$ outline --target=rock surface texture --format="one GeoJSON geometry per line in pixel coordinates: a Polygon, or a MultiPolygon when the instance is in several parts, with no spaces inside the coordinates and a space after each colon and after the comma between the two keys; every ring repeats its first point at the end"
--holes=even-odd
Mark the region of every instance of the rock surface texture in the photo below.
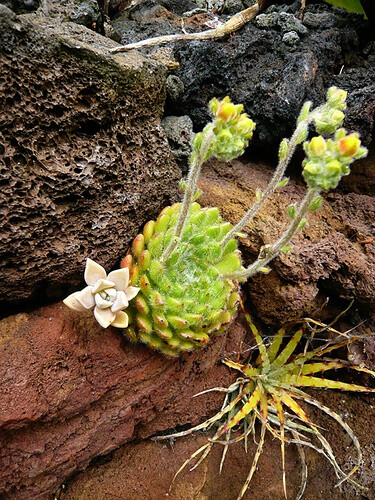
{"type": "Polygon", "coordinates": [[[34,313],[12,316],[0,322],[0,391],[2,395],[0,405],[0,494],[12,500],[48,499],[64,480],[75,471],[85,468],[93,458],[111,451],[128,441],[139,437],[146,438],[158,431],[172,427],[177,422],[182,425],[199,423],[201,416],[213,411],[221,401],[216,395],[204,400],[204,404],[190,398],[195,393],[216,385],[228,384],[235,378],[223,364],[217,362],[223,357],[233,354],[244,337],[245,329],[240,325],[233,325],[228,334],[216,338],[205,351],[185,355],[177,360],[170,360],[141,346],[134,346],[122,340],[118,330],[109,328],[106,332],[98,325],[91,314],[83,315],[70,311],[60,303],[42,309],[34,313]]]}
{"type": "MultiPolygon", "coordinates": [[[[180,174],[161,126],[162,114],[192,117],[196,129],[206,123],[208,99],[227,95],[242,103],[258,124],[254,144],[272,153],[282,136],[289,136],[301,104],[308,98],[320,103],[328,86],[334,84],[350,91],[346,126],[360,131],[365,143],[370,142],[374,118],[374,45],[364,43],[361,19],[321,4],[308,5],[302,24],[294,15],[300,4],[273,7],[229,39],[175,44],[173,51],[180,64],[174,75],[169,75],[169,100],[164,110],[167,73],[177,69],[173,56],[162,64],[137,52],[110,55],[107,50],[117,44],[82,26],[63,21],[66,10],[82,2],[51,2],[49,19],[46,2],[7,2],[40,6],[37,14],[17,15],[0,3],[0,230],[3,236],[0,246],[1,313],[8,318],[0,320],[0,498],[6,500],[50,500],[62,483],[67,482],[65,495],[61,489],[56,497],[67,500],[139,499],[159,500],[166,495],[175,471],[204,440],[202,435],[170,444],[145,441],[151,436],[181,426],[198,424],[219,409],[223,394],[209,393],[198,398],[190,397],[205,389],[229,385],[237,376],[219,361],[252,349],[241,315],[221,337],[217,337],[203,350],[172,360],[122,339],[120,330],[100,328],[91,313],[81,314],[69,310],[60,302],[42,307],[47,301],[81,288],[85,261],[88,256],[110,270],[114,268],[143,224],[176,199],[180,174]],[[10,308],[17,305],[29,311],[10,316],[10,308]],[[99,458],[100,462],[71,478],[99,458]]],[[[375,323],[374,150],[366,160],[356,163],[338,191],[326,195],[322,208],[310,216],[308,226],[295,239],[292,253],[271,262],[271,274],[256,276],[243,286],[251,313],[271,331],[275,325],[318,310],[317,319],[329,321],[355,300],[353,307],[337,327],[345,331],[366,320],[357,332],[368,334],[375,323]]],[[[273,171],[265,163],[249,163],[246,159],[225,165],[214,161],[205,166],[199,184],[204,193],[200,201],[204,206],[218,206],[225,220],[237,222],[254,199],[256,188],[264,189],[273,171]]],[[[230,448],[223,474],[219,477],[220,448],[196,471],[178,478],[168,497],[177,500],[235,500],[246,478],[255,446],[250,438],[248,455],[240,448],[230,448]]],[[[116,37],[128,42],[159,34],[181,32],[181,15],[195,4],[189,0],[148,0],[130,11],[128,0],[109,1],[109,14],[119,14],[112,24],[116,37]]],[[[361,493],[366,500],[375,498],[374,402],[373,397],[319,391],[319,399],[339,413],[359,437],[364,455],[363,466],[356,479],[370,489],[361,493]]],[[[300,180],[300,164],[290,167],[291,182],[277,193],[248,228],[240,243],[245,265],[255,259],[262,245],[275,241],[287,223],[286,206],[302,199],[305,189],[300,180]]],[[[279,442],[268,439],[251,489],[244,498],[283,499],[279,442]]],[[[349,485],[334,489],[335,476],[320,456],[310,449],[306,456],[311,473],[305,499],[352,500],[358,492],[349,485]]],[[[353,460],[354,452],[333,424],[312,412],[315,422],[327,430],[340,465],[353,460]]],[[[374,340],[351,346],[349,359],[375,369],[374,340]]],[[[290,497],[299,489],[298,453],[288,446],[286,466],[290,497]]],[[[197,31],[211,27],[216,14],[196,11],[185,19],[185,29],[197,31]]],[[[187,153],[191,123],[185,128],[168,127],[180,137],[171,137],[180,153],[187,153]]]]}
{"type": "MultiPolygon", "coordinates": [[[[159,500],[166,497],[171,500],[236,500],[249,472],[257,444],[250,438],[248,442],[248,453],[244,451],[243,443],[238,443],[229,447],[222,472],[219,475],[219,470],[223,447],[215,446],[208,458],[196,469],[190,472],[188,467],[172,482],[174,474],[190,455],[206,443],[208,435],[197,434],[193,436],[177,439],[172,445],[168,441],[156,442],[145,441],[136,444],[130,443],[115,452],[111,460],[99,462],[74,478],[66,486],[65,493],[60,496],[61,500],[93,500],[120,498],[124,500],[142,499],[159,500]]],[[[369,490],[362,490],[359,498],[363,500],[372,500],[375,492],[375,483],[372,458],[374,454],[374,446],[372,438],[369,434],[369,422],[375,418],[375,410],[370,398],[319,392],[319,399],[340,414],[344,415],[359,439],[363,448],[364,458],[360,473],[356,479],[369,490]]],[[[284,500],[281,472],[280,446],[279,441],[267,436],[260,461],[244,500],[284,500]]],[[[354,500],[358,493],[351,485],[345,484],[340,488],[335,488],[336,478],[328,462],[311,449],[305,449],[309,469],[307,486],[303,500],[322,500],[326,498],[333,500],[354,500]]],[[[292,445],[286,445],[286,471],[288,498],[295,498],[299,488],[301,467],[297,449],[292,445]]],[[[311,417],[317,424],[331,429],[327,436],[336,435],[331,441],[340,464],[350,461],[351,451],[340,441],[342,435],[339,429],[317,412],[313,411],[311,417]]]]}
{"type": "MultiPolygon", "coordinates": [[[[29,314],[21,314],[4,319],[0,324],[0,377],[2,398],[0,402],[1,450],[2,460],[0,482],[7,499],[47,498],[71,474],[87,466],[93,458],[106,454],[129,440],[143,439],[179,425],[198,423],[220,406],[220,395],[191,399],[193,395],[205,389],[229,384],[235,375],[216,363],[225,356],[235,357],[246,332],[239,319],[223,336],[217,338],[203,351],[185,355],[175,361],[168,360],[139,345],[134,346],[122,341],[119,332],[111,329],[104,332],[97,324],[90,313],[83,315],[70,311],[60,303],[29,314]]],[[[318,307],[328,295],[340,312],[353,296],[357,296],[358,311],[364,315],[374,301],[374,246],[361,244],[358,238],[367,238],[373,222],[372,203],[367,195],[329,195],[322,209],[311,218],[309,227],[297,238],[293,254],[272,263],[273,271],[265,278],[256,277],[248,285],[252,308],[264,322],[279,323],[298,314],[307,314],[318,307]]],[[[218,205],[226,219],[237,220],[253,198],[255,186],[263,187],[271,173],[267,168],[235,161],[229,166],[212,162],[203,172],[199,186],[205,191],[202,202],[207,205],[218,205]]],[[[252,259],[261,245],[274,238],[282,227],[286,204],[301,198],[303,188],[292,183],[277,194],[277,203],[268,205],[253,225],[248,227],[249,238],[242,239],[245,261],[252,259]]],[[[115,460],[101,489],[96,482],[96,472],[90,473],[76,484],[94,484],[99,499],[109,492],[115,493],[121,480],[115,460]]],[[[139,449],[133,444],[116,455],[127,454],[144,457],[149,453],[160,454],[167,464],[170,457],[162,445],[140,445],[139,449]]],[[[182,485],[181,499],[195,498],[189,491],[205,487],[209,493],[215,485],[199,475],[197,485],[182,485]]],[[[179,445],[173,463],[182,462],[200,441],[193,440],[185,447],[179,445]]],[[[168,473],[162,477],[159,489],[168,485],[172,477],[170,466],[165,466],[168,473]]],[[[152,482],[157,471],[151,464],[142,474],[152,482]]],[[[364,414],[366,403],[359,400],[350,412],[364,414]]],[[[370,463],[372,455],[371,444],[365,440],[365,464],[370,463]]],[[[85,498],[78,485],[70,498],[85,498]]],[[[291,454],[290,470],[295,466],[297,458],[291,454]]],[[[370,355],[364,359],[357,353],[360,362],[372,361],[370,355]]],[[[280,478],[274,484],[275,491],[280,491],[280,478]]],[[[216,474],[217,463],[213,461],[211,474],[216,474]]],[[[238,483],[246,473],[241,468],[238,483]]],[[[365,484],[373,485],[370,474],[365,484]]],[[[128,482],[122,488],[130,488],[128,482]]],[[[134,469],[135,476],[141,472],[134,469]]]]}
{"type": "MultiPolygon", "coordinates": [[[[247,111],[258,125],[252,143],[264,149],[276,148],[282,138],[290,136],[302,104],[308,99],[319,105],[323,101],[327,87],[334,85],[349,91],[348,110],[345,126],[361,133],[363,141],[368,144],[371,140],[374,123],[375,93],[374,45],[366,39],[363,18],[322,3],[317,5],[308,1],[302,23],[298,18],[300,2],[296,1],[291,5],[280,3],[271,6],[231,37],[217,40],[179,42],[173,45],[175,56],[180,64],[176,74],[183,83],[185,91],[178,102],[173,104],[170,114],[189,115],[198,131],[208,122],[207,104],[211,98],[229,95],[233,101],[243,103],[247,111]]],[[[113,25],[124,43],[130,43],[154,36],[181,32],[180,19],[171,1],[162,4],[166,7],[154,6],[161,2],[153,1],[151,6],[147,1],[132,11],[116,18],[113,25]]],[[[184,18],[184,28],[190,32],[204,31],[215,26],[218,21],[225,22],[229,17],[219,15],[219,19],[208,11],[184,18]]],[[[149,52],[156,49],[142,49],[149,52]]]]}
{"type": "Polygon", "coordinates": [[[107,51],[115,43],[83,27],[72,23],[62,23],[32,15],[16,16],[3,7],[0,19],[0,143],[1,211],[0,278],[2,285],[0,300],[6,306],[17,301],[38,297],[41,303],[45,292],[60,297],[59,287],[77,286],[81,283],[85,259],[89,256],[109,270],[116,265],[141,225],[154,216],[175,198],[180,173],[168,148],[168,144],[160,125],[165,97],[166,68],[137,54],[109,56],[107,51]]]}
{"type": "MultiPolygon", "coordinates": [[[[375,246],[371,238],[374,233],[375,199],[365,194],[331,192],[326,196],[322,208],[309,216],[309,224],[294,240],[292,252],[281,256],[269,265],[274,270],[267,275],[255,275],[247,284],[252,304],[258,316],[266,323],[281,324],[296,315],[309,314],[328,297],[341,303],[341,310],[354,298],[367,318],[375,303],[375,246]]],[[[264,189],[273,173],[266,166],[233,161],[229,167],[213,162],[204,170],[199,184],[204,193],[202,200],[204,205],[220,207],[224,218],[233,223],[241,218],[255,196],[256,188],[264,189]]],[[[274,242],[288,223],[287,206],[302,199],[305,190],[304,186],[292,182],[277,192],[255,219],[247,228],[248,237],[241,240],[244,260],[248,264],[255,260],[262,245],[274,242]]],[[[361,170],[361,161],[357,167],[361,170]]]]}
{"type": "Polygon", "coordinates": [[[296,1],[295,8],[286,6],[272,7],[246,26],[229,40],[181,43],[175,45],[175,55],[180,64],[176,74],[183,81],[185,92],[180,103],[180,114],[189,114],[199,130],[207,121],[206,103],[213,97],[229,95],[234,102],[241,102],[257,125],[253,143],[263,147],[276,147],[282,138],[290,136],[302,104],[307,100],[311,100],[317,104],[323,101],[327,87],[334,85],[349,91],[348,110],[346,125],[362,134],[362,138],[366,143],[370,142],[374,123],[375,101],[375,70],[368,55],[360,52],[359,48],[362,44],[359,29],[364,20],[359,16],[351,16],[343,11],[333,12],[331,7],[307,5],[303,25],[296,17],[299,8],[296,1]],[[286,34],[294,33],[297,42],[291,45],[286,34]]]}

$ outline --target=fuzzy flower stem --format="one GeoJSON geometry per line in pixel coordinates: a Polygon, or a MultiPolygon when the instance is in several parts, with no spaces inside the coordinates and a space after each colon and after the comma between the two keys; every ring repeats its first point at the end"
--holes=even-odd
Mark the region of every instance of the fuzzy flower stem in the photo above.
{"type": "Polygon", "coordinates": [[[319,196],[320,190],[316,188],[312,189],[309,189],[300,205],[295,217],[290,224],[282,236],[270,247],[266,251],[265,255],[260,257],[245,270],[230,274],[225,276],[226,278],[235,279],[246,279],[253,276],[269,263],[273,259],[278,255],[282,248],[288,244],[292,238],[298,231],[301,227],[301,224],[307,213],[312,202],[319,196]]]}
{"type": "Polygon", "coordinates": [[[215,134],[211,131],[203,136],[204,138],[200,148],[196,153],[193,158],[187,181],[185,192],[181,207],[180,213],[175,228],[175,232],[171,241],[163,253],[160,259],[161,263],[166,262],[177,245],[186,223],[187,216],[196,191],[196,187],[202,165],[208,158],[207,156],[215,134]]]}
{"type": "Polygon", "coordinates": [[[280,161],[276,169],[272,178],[264,192],[263,191],[260,199],[256,201],[237,224],[227,233],[222,242],[222,247],[224,249],[229,240],[237,236],[244,228],[255,216],[260,210],[268,199],[275,191],[278,185],[282,179],[286,169],[296,149],[297,145],[301,143],[299,139],[301,132],[308,124],[312,122],[317,115],[322,112],[322,108],[327,105],[322,105],[314,111],[310,113],[306,119],[299,123],[291,138],[288,143],[287,153],[285,155],[280,161]]]}

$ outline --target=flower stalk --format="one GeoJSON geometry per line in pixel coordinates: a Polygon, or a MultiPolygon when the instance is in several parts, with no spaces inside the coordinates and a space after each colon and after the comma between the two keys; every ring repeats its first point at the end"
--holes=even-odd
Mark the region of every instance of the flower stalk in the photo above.
{"type": "Polygon", "coordinates": [[[186,223],[188,213],[196,191],[196,187],[200,172],[203,164],[206,160],[212,146],[212,142],[214,138],[214,132],[211,130],[204,134],[200,149],[191,157],[191,165],[187,181],[183,200],[181,206],[180,212],[175,229],[174,234],[171,241],[162,254],[160,261],[162,263],[166,262],[176,247],[178,243],[186,223]]]}
{"type": "Polygon", "coordinates": [[[320,190],[316,188],[313,188],[308,190],[305,196],[287,229],[277,241],[272,245],[264,249],[261,253],[260,257],[253,263],[247,269],[226,275],[229,279],[236,279],[240,281],[245,280],[260,272],[268,272],[267,264],[277,256],[284,248],[288,248],[288,245],[293,237],[306,223],[306,216],[314,203],[319,197],[320,190]]]}
{"type": "Polygon", "coordinates": [[[329,93],[327,102],[310,112],[311,102],[306,102],[303,106],[297,121],[297,126],[292,136],[289,140],[285,139],[281,142],[279,150],[279,162],[273,176],[266,189],[262,192],[258,191],[259,195],[253,204],[238,223],[228,233],[223,240],[222,244],[224,249],[231,238],[236,237],[256,215],[262,208],[266,202],[278,188],[286,185],[288,181],[287,178],[283,180],[284,173],[290,161],[294,154],[296,147],[306,139],[308,134],[308,126],[313,122],[320,124],[322,128],[326,130],[330,127],[336,128],[341,125],[344,115],[341,110],[345,107],[346,92],[336,89],[332,86],[333,91],[329,93]]]}
{"type": "Polygon", "coordinates": [[[185,192],[177,222],[172,239],[164,251],[160,259],[161,263],[165,263],[171,255],[180,240],[183,231],[185,227],[189,212],[190,207],[194,199],[198,179],[203,163],[213,156],[219,159],[228,161],[242,155],[249,141],[252,137],[255,127],[255,123],[243,112],[243,105],[236,105],[231,102],[228,96],[221,101],[213,98],[210,102],[210,110],[214,117],[213,122],[207,125],[202,132],[195,135],[193,145],[193,152],[191,158],[191,165],[185,188],[185,192]]]}

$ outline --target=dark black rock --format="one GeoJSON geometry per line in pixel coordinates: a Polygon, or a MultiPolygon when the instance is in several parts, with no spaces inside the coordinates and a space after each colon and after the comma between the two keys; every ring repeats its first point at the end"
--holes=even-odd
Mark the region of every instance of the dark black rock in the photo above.
{"type": "MultiPolygon", "coordinates": [[[[359,131],[365,144],[370,143],[374,119],[372,108],[374,89],[371,61],[374,50],[369,44],[365,52],[361,47],[364,22],[362,16],[351,14],[322,3],[308,3],[305,13],[305,23],[299,20],[300,1],[290,3],[276,3],[231,37],[215,40],[180,42],[174,44],[174,54],[180,65],[175,74],[183,84],[184,93],[177,98],[167,101],[167,114],[188,115],[193,119],[195,131],[201,129],[209,119],[207,104],[212,97],[223,97],[228,94],[234,101],[243,103],[246,110],[258,124],[253,141],[254,146],[276,150],[281,139],[291,135],[301,106],[308,99],[317,105],[324,100],[327,89],[332,85],[340,86],[349,92],[362,95],[355,109],[349,103],[345,125],[359,131]]],[[[174,8],[174,1],[146,0],[131,15],[133,20],[124,14],[113,22],[114,27],[120,35],[123,43],[129,43],[160,35],[181,33],[179,18],[168,10],[174,8]]],[[[200,25],[194,25],[196,31],[207,29],[204,19],[200,25]]]]}
{"type": "Polygon", "coordinates": [[[245,8],[244,3],[240,0],[226,0],[223,7],[223,12],[228,14],[233,15],[239,12],[245,8]]]}
{"type": "Polygon", "coordinates": [[[350,89],[348,97],[348,111],[345,126],[351,131],[360,131],[362,141],[368,144],[371,140],[374,126],[375,104],[375,67],[353,68],[336,76],[332,80],[333,84],[341,88],[350,89]]]}
{"type": "Polygon", "coordinates": [[[120,36],[121,44],[126,44],[140,41],[149,38],[163,35],[167,35],[176,33],[176,27],[170,23],[166,22],[162,23],[156,23],[152,21],[142,22],[127,20],[125,21],[122,17],[113,21],[112,25],[117,34],[120,36]]]}
{"type": "Polygon", "coordinates": [[[11,9],[18,14],[30,12],[37,10],[39,6],[40,2],[40,0],[0,0],[0,4],[4,4],[7,7],[11,9]]]}
{"type": "Polygon", "coordinates": [[[177,15],[181,15],[185,12],[196,8],[197,7],[196,3],[190,0],[158,0],[157,3],[164,7],[171,12],[177,15]]]}
{"type": "Polygon", "coordinates": [[[318,29],[325,29],[334,27],[336,23],[336,19],[334,13],[322,13],[306,12],[303,20],[303,24],[309,28],[318,29]]]}
{"type": "Polygon", "coordinates": [[[178,165],[183,173],[187,173],[189,166],[189,161],[192,150],[193,128],[193,124],[189,116],[167,116],[162,120],[161,125],[168,139],[171,150],[178,165]]]}
{"type": "MultiPolygon", "coordinates": [[[[95,0],[87,0],[85,1],[77,2],[72,8],[69,16],[69,20],[76,23],[87,27],[91,29],[97,30],[98,27],[102,28],[103,24],[103,17],[98,2],[95,0]]],[[[103,31],[101,29],[97,31],[103,31]]]]}
{"type": "Polygon", "coordinates": [[[223,97],[228,94],[234,101],[243,103],[246,110],[257,123],[257,127],[253,142],[263,148],[276,148],[282,138],[291,135],[300,108],[307,99],[319,105],[324,99],[327,88],[335,84],[350,92],[360,93],[362,97],[355,110],[349,106],[347,112],[347,124],[355,123],[365,144],[370,142],[373,124],[372,103],[375,88],[371,70],[365,69],[367,56],[361,55],[359,31],[363,18],[323,5],[314,5],[307,9],[306,15],[311,13],[316,23],[310,21],[308,29],[289,13],[285,13],[285,6],[273,6],[271,23],[259,28],[259,18],[245,27],[230,38],[213,41],[178,42],[175,46],[175,55],[180,64],[176,74],[183,82],[185,90],[175,114],[189,114],[192,118],[197,131],[208,121],[207,104],[212,97],[223,97]],[[293,44],[289,43],[292,36],[285,34],[294,32],[293,44]],[[286,30],[298,26],[298,40],[296,30],[286,30]],[[345,76],[349,67],[354,69],[345,76]],[[355,76],[364,73],[364,78],[355,76]],[[323,22],[318,24],[321,15],[323,22]]]}
{"type": "Polygon", "coordinates": [[[180,78],[175,75],[168,75],[166,82],[166,108],[173,107],[175,106],[182,96],[184,92],[184,85],[180,78]]]}

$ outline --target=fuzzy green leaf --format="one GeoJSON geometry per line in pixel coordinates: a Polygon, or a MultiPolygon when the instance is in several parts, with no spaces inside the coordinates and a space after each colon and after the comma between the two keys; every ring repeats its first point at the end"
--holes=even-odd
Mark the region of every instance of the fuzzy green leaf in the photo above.
{"type": "Polygon", "coordinates": [[[234,253],[234,252],[227,255],[219,262],[215,264],[216,269],[222,274],[228,274],[236,271],[240,268],[241,264],[241,261],[237,253],[234,253]]]}

